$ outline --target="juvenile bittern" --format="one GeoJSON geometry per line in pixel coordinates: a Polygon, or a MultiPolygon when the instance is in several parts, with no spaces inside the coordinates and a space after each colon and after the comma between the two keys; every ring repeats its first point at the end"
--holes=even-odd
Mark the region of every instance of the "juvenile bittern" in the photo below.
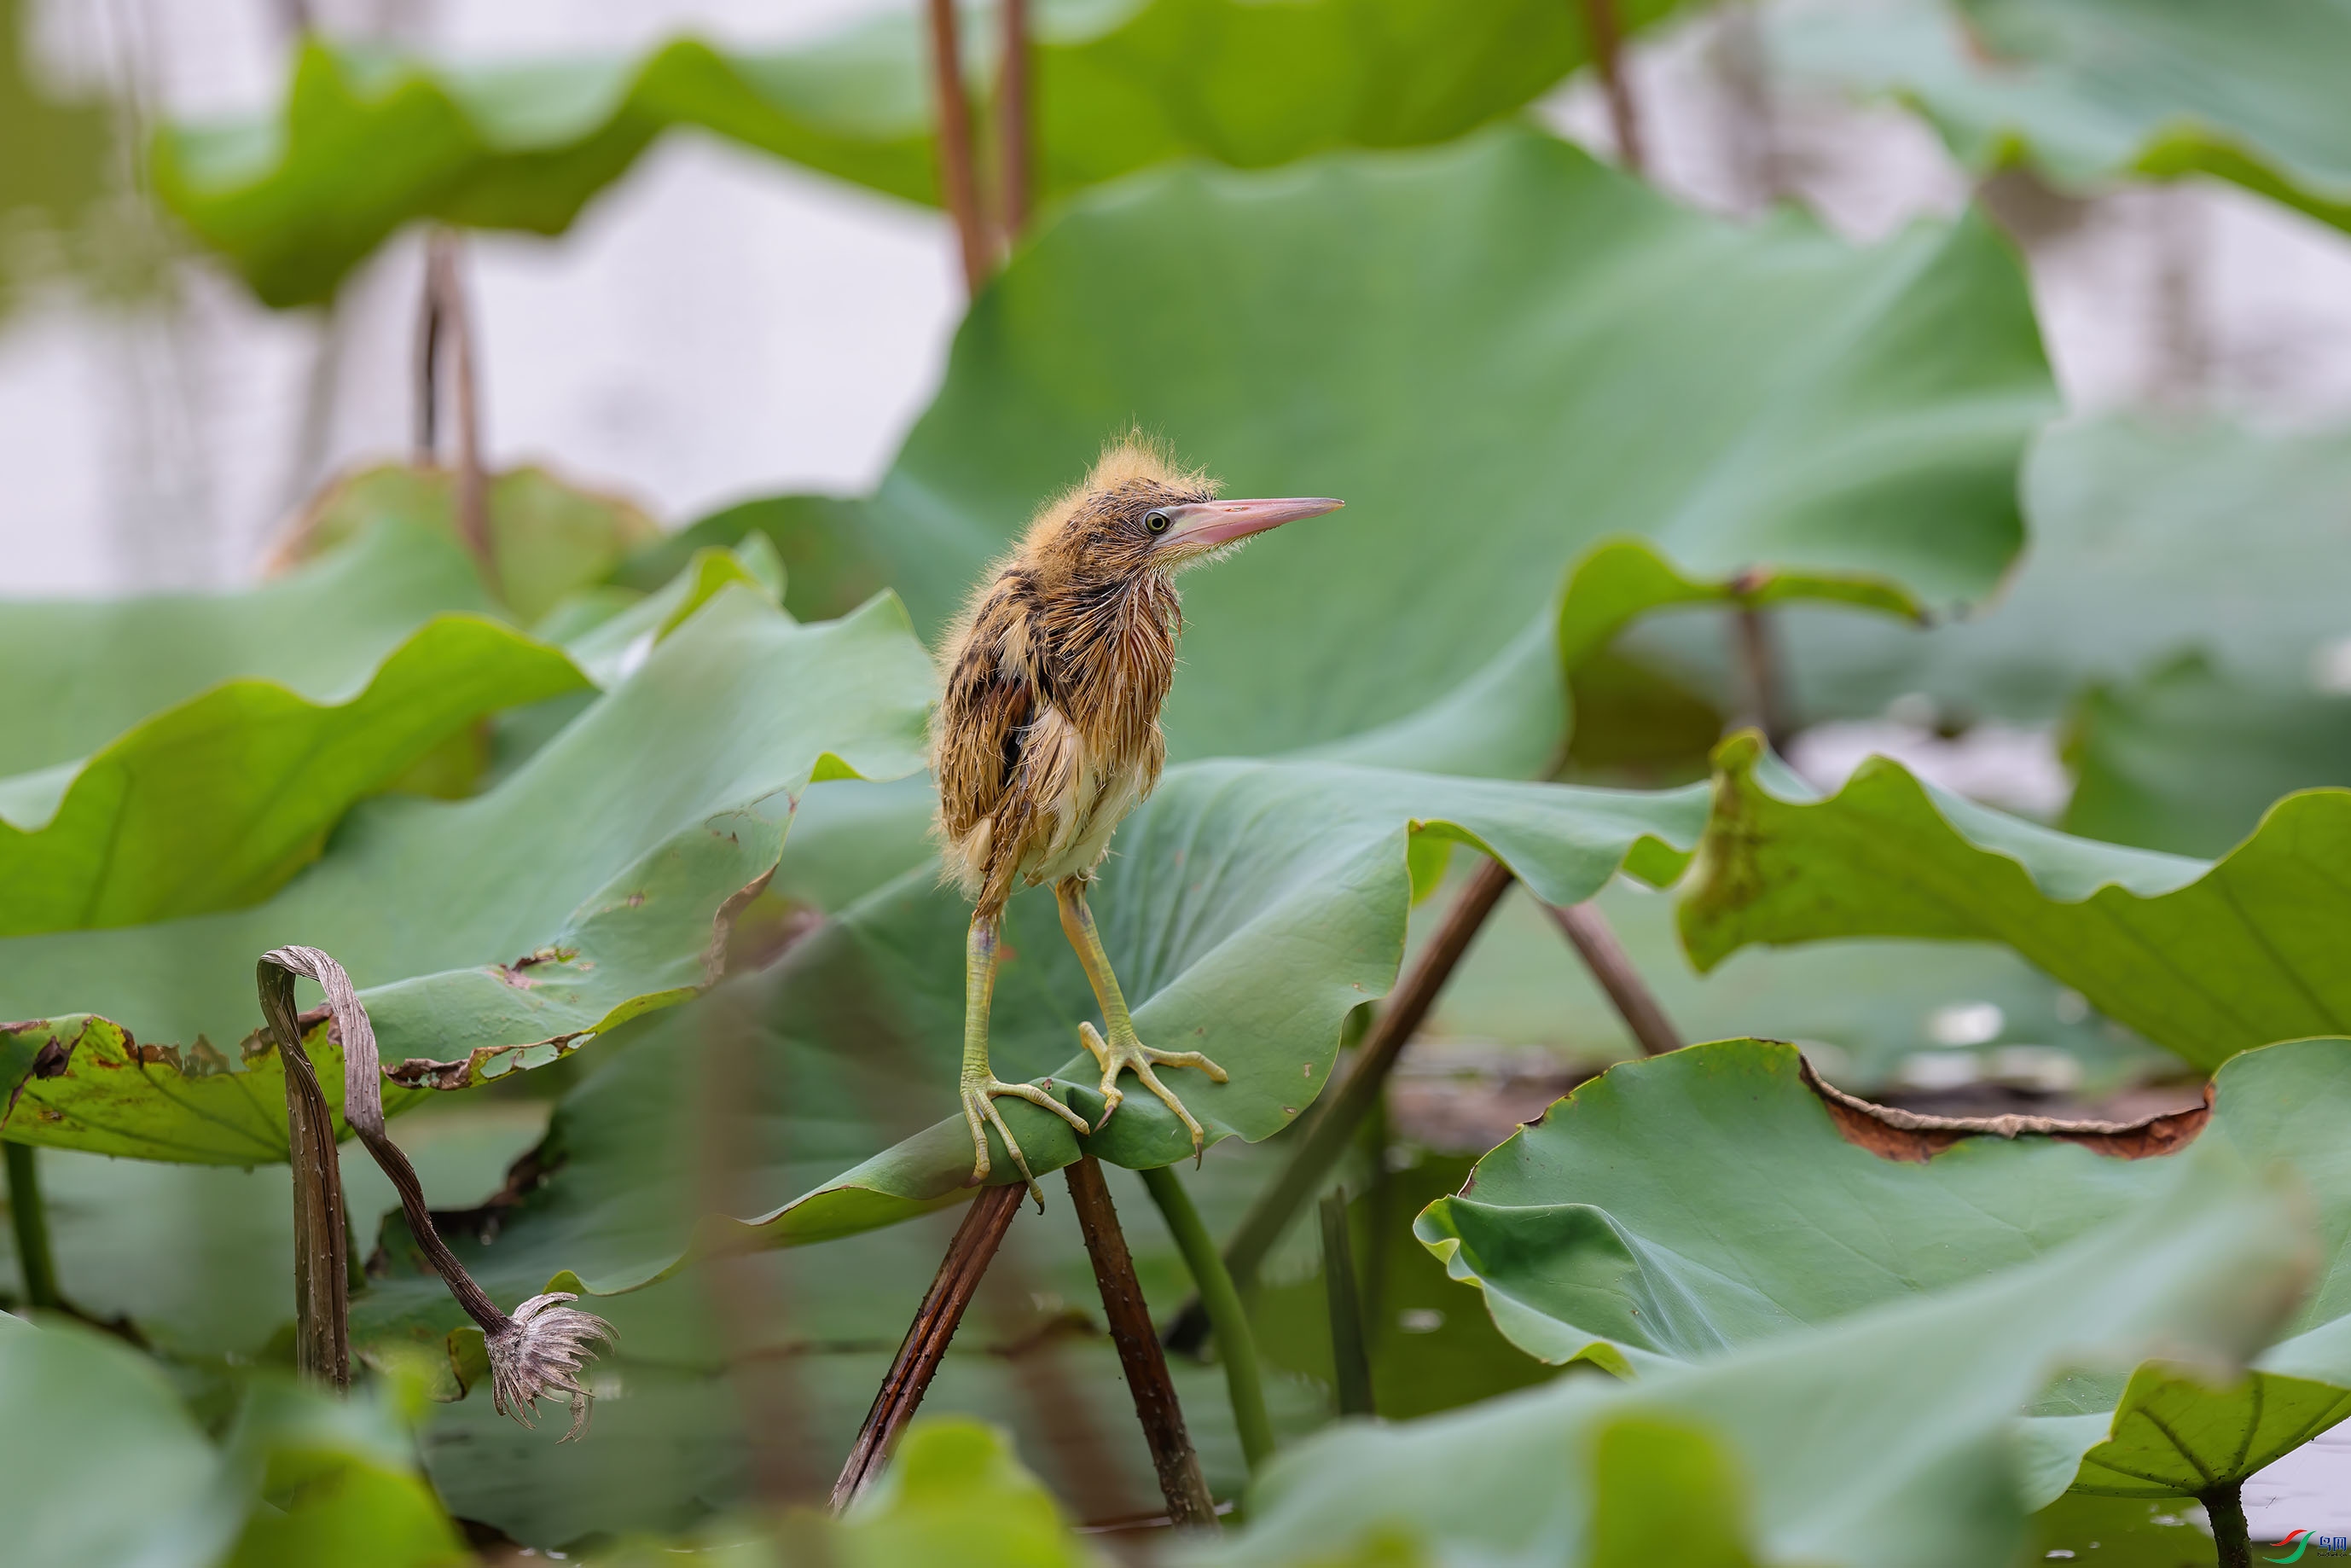
{"type": "Polygon", "coordinates": [[[1018,1096],[1061,1116],[1081,1134],[1099,1130],[1121,1104],[1120,1074],[1128,1069],[1184,1123],[1198,1153],[1204,1131],[1154,1067],[1195,1067],[1220,1083],[1228,1074],[1198,1051],[1162,1052],[1140,1041],[1086,901],[1086,889],[1118,823],[1154,789],[1165,759],[1159,714],[1173,680],[1182,615],[1172,577],[1183,568],[1228,553],[1249,536],[1342,506],[1332,498],[1219,500],[1205,475],[1180,469],[1156,445],[1134,436],[1112,444],[1082,483],[1039,510],[1019,547],[979,584],[940,653],[946,691],[932,727],[932,764],[940,796],[937,826],[948,871],[976,904],[968,936],[961,1106],[975,1144],[975,1184],[990,1171],[987,1128],[992,1124],[1034,1195],[1035,1178],[994,1100],[1018,1096]],[[1081,1023],[1080,1039],[1102,1067],[1102,1122],[1095,1126],[1036,1084],[1000,1082],[989,1067],[988,1020],[1003,908],[1017,885],[1054,884],[1064,932],[1079,955],[1102,1012],[1106,1034],[1081,1023]]]}

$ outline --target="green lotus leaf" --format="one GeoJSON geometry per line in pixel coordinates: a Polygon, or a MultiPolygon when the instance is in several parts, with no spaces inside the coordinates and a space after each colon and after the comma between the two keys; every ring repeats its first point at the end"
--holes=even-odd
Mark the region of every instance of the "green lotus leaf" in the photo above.
{"type": "Polygon", "coordinates": [[[2077,839],[1946,794],[1882,757],[1867,760],[1834,796],[1823,800],[1768,761],[1755,736],[1735,736],[1719,750],[1714,816],[1679,914],[1685,946],[1702,970],[1746,945],[1863,936],[2000,941],[2078,992],[2095,1008],[2205,1071],[2261,1043],[2351,1030],[2351,1000],[2336,961],[2342,881],[2351,871],[2351,792],[2308,790],[2276,803],[2250,839],[2213,862],[2077,839]]]}
{"type": "MultiPolygon", "coordinates": [[[[536,624],[567,596],[604,580],[623,559],[663,538],[659,524],[628,500],[571,485],[538,467],[526,466],[489,476],[485,499],[497,599],[526,624],[536,624]]],[[[447,469],[388,464],[346,476],[321,492],[278,549],[282,560],[300,560],[350,540],[385,518],[399,518],[457,539],[455,473],[447,469]]]]}
{"type": "Polygon", "coordinates": [[[2256,0],[2223,10],[2180,0],[1900,0],[1794,15],[1773,27],[1773,56],[1795,75],[1899,98],[1928,118],[1959,159],[1979,174],[2021,161],[2063,189],[2090,193],[2137,174],[2161,179],[2202,173],[2234,182],[2338,227],[2351,227],[2351,112],[2339,84],[2351,51],[2351,8],[2337,0],[2256,0]]]}
{"type": "MultiPolygon", "coordinates": [[[[1998,944],[1984,942],[1824,941],[1793,948],[1745,948],[1705,974],[1698,972],[1681,948],[1673,899],[1621,880],[1599,894],[1597,904],[1683,1040],[1721,1040],[1745,1032],[1801,1042],[1834,1082],[1860,1093],[1898,1083],[1922,1053],[1939,1070],[1980,1081],[2067,1087],[2095,1096],[2178,1063],[2089,1008],[2080,997],[1998,944]]],[[[1492,1066],[1492,1047],[1539,1050],[1549,1065],[1592,1069],[1640,1053],[1624,1022],[1549,916],[1520,890],[1512,890],[1487,924],[1422,1028],[1432,1064],[1442,1064],[1451,1046],[1477,1055],[1464,1065],[1492,1066]]],[[[1414,912],[1416,946],[1441,922],[1448,900],[1437,896],[1414,912]]]]}
{"type": "MultiPolygon", "coordinates": [[[[2199,1496],[2215,1485],[2242,1482],[2351,1416],[2351,1387],[2254,1371],[2241,1380],[2220,1381],[2197,1370],[2150,1362],[2135,1371],[2106,1427],[2106,1435],[2084,1455],[2072,1486],[2091,1495],[2177,1499],[2199,1496]]],[[[2064,1445],[2047,1441],[2041,1448],[2062,1466],[2064,1445]]]]}
{"type": "Polygon", "coordinates": [[[2343,693],[2229,670],[2197,653],[2132,679],[2096,685],[2084,691],[2065,723],[2064,758],[2076,779],[2061,826],[2086,837],[2186,854],[2217,858],[2246,837],[2273,803],[2300,789],[2351,785],[2351,704],[2343,693]]]}
{"type": "Polygon", "coordinates": [[[882,1477],[848,1511],[842,1522],[850,1563],[888,1568],[955,1559],[1019,1568],[1083,1568],[1094,1556],[1070,1531],[1054,1500],[1013,1457],[1002,1433],[976,1422],[935,1419],[909,1433],[882,1477]]]}
{"type": "MultiPolygon", "coordinates": [[[[1965,1568],[2011,1560],[2026,1531],[2012,1434],[2015,1412],[2061,1371],[2130,1364],[2158,1350],[2226,1364],[2264,1343],[2279,1305],[2304,1285],[2311,1235],[2291,1200],[2216,1147],[2174,1162],[2155,1196],[2045,1253],[1947,1290],[1927,1291],[1625,1382],[1583,1375],[1448,1415],[1388,1427],[1346,1426],[1279,1457],[1251,1496],[1251,1522],[1210,1562],[1285,1564],[1385,1538],[1416,1545],[1432,1561],[1561,1560],[1632,1568],[1625,1550],[1687,1525],[1713,1562],[1784,1563],[1965,1568]]],[[[1696,1139],[1677,1125],[1672,1161],[1644,1146],[1637,1171],[1661,1180],[1696,1139]]],[[[1740,1195],[1751,1205],[1771,1201],[1751,1162],[1740,1195]]],[[[1834,1267],[1868,1272],[1849,1249],[1834,1267]]]]}
{"type": "MultiPolygon", "coordinates": [[[[2168,1200],[2184,1156],[2119,1159],[2044,1136],[1971,1138],[1945,1152],[1892,1160],[1848,1142],[1787,1045],[1748,1040],[1719,1042],[1617,1068],[1577,1091],[1484,1159],[1460,1195],[1430,1205],[1416,1229],[1458,1279],[1479,1287],[1499,1327],[1524,1350],[1553,1362],[1585,1360],[1638,1378],[1833,1322],[1885,1302],[1967,1287],[2168,1200]]],[[[2351,1290],[2335,1284],[2332,1259],[2243,1377],[2152,1362],[2125,1380],[2115,1368],[2065,1377],[2036,1403],[2029,1446],[2036,1504],[2073,1485],[2116,1495],[2181,1496],[2242,1480],[2351,1413],[2351,1290]]],[[[2336,1247],[2351,1211],[2351,1167],[2334,1132],[2351,1103],[2351,1040],[2325,1040],[2275,1045],[2232,1059],[2218,1073],[2210,1124],[2196,1141],[2233,1153],[2252,1168],[2289,1167],[2316,1201],[2320,1234],[2336,1247]]]]}
{"type": "MultiPolygon", "coordinates": [[[[665,129],[689,126],[912,201],[936,202],[926,40],[912,5],[801,47],[773,52],[721,51],[691,37],[674,40],[634,59],[579,57],[486,67],[445,67],[312,39],[297,55],[286,103],[266,118],[166,129],[155,145],[158,190],[204,242],[225,254],[267,303],[315,303],[402,224],[425,216],[474,226],[559,234],[665,129]]],[[[1449,140],[1531,102],[1588,57],[1578,13],[1525,0],[1306,0],[1272,8],[1241,0],[1044,0],[1035,18],[1035,179],[1047,200],[1168,160],[1197,156],[1251,168],[1339,146],[1406,147],[1449,140]]],[[[967,16],[966,55],[975,93],[985,97],[995,74],[992,16],[967,16]]],[[[1621,22],[1638,28],[1671,10],[1675,0],[1634,0],[1621,22]]]]}
{"type": "Polygon", "coordinates": [[[2063,422],[2037,438],[2022,466],[2022,497],[2030,539],[2011,580],[1991,605],[1922,633],[1867,618],[1793,608],[1781,615],[1794,706],[1813,718],[1878,713],[1892,698],[1919,692],[1954,719],[2056,720],[2089,683],[2138,678],[2191,653],[2276,691],[2310,693],[2346,631],[2340,607],[2351,586],[2340,498],[2351,481],[2351,437],[2339,431],[2272,434],[2214,420],[2179,423],[2118,414],[2063,422]]]}
{"type": "Polygon", "coordinates": [[[241,678],[268,681],[316,704],[359,688],[418,628],[439,614],[496,615],[464,551],[411,520],[360,532],[348,546],[247,591],[217,594],[169,594],[116,600],[0,601],[0,662],[11,677],[0,685],[0,779],[37,772],[87,758],[142,721],[225,682],[241,678]]]}
{"type": "Polygon", "coordinates": [[[858,538],[862,502],[822,496],[768,497],[727,507],[632,553],[614,569],[610,580],[617,586],[648,592],[668,582],[698,549],[737,547],[755,538],[765,540],[777,554],[779,568],[786,575],[784,607],[802,620],[831,619],[848,612],[887,586],[882,572],[858,538]]]}
{"type": "Polygon", "coordinates": [[[268,1375],[249,1380],[221,1447],[208,1440],[158,1365],[120,1343],[68,1322],[34,1325],[0,1314],[0,1506],[5,1506],[12,1558],[37,1563],[138,1563],[154,1568],[283,1568],[328,1561],[355,1568],[442,1568],[465,1555],[458,1531],[418,1471],[402,1409],[406,1377],[344,1400],[268,1375]]]}
{"type": "MultiPolygon", "coordinates": [[[[2174,421],[2116,414],[2063,423],[2038,438],[2023,466],[2022,499],[2031,538],[2012,580],[1991,604],[1922,632],[1873,617],[1792,604],[1775,617],[1788,706],[1799,724],[1895,714],[1951,730],[1985,721],[2059,725],[2076,786],[2059,824],[2079,834],[2179,853],[2217,856],[2250,832],[2267,806],[2295,789],[2351,783],[2351,760],[2339,754],[2346,647],[2341,606],[2351,587],[2340,497],[2351,485],[2351,440],[2342,432],[2264,434],[2215,420],[2174,421]]],[[[1720,705],[1739,689],[1719,628],[1653,619],[1625,634],[1619,653],[1720,705]]]]}
{"type": "MultiPolygon", "coordinates": [[[[285,1158],[285,1128],[275,1053],[260,1045],[250,975],[257,953],[296,940],[335,953],[360,986],[392,1073],[386,1108],[553,1060],[636,1014],[691,996],[715,977],[730,919],[774,869],[795,797],[815,778],[901,774],[918,767],[931,672],[895,603],[883,600],[841,622],[802,628],[745,588],[729,586],[498,787],[469,801],[382,799],[355,808],[324,855],[268,902],[243,910],[124,929],[17,936],[0,945],[0,1015],[32,1019],[0,1031],[0,1078],[10,1089],[0,1129],[16,1141],[202,1163],[251,1164],[285,1158]]],[[[308,1043],[334,1101],[341,1076],[322,1023],[308,1043]]]]}
{"type": "Polygon", "coordinates": [[[382,789],[457,732],[490,713],[586,687],[588,681],[563,653],[478,616],[443,616],[427,622],[369,674],[361,687],[311,701],[275,681],[235,679],[141,723],[87,759],[0,782],[0,936],[143,925],[252,903],[269,894],[315,855],[351,801],[382,789]]]}
{"type": "Polygon", "coordinates": [[[2050,382],[2015,257],[1977,217],[1855,251],[1794,213],[1736,226],[1685,211],[1559,141],[1516,128],[1410,155],[1335,155],[1271,175],[1179,168],[1145,174],[1065,208],[977,301],[956,342],[943,390],[869,502],[792,510],[778,548],[819,554],[807,531],[841,527],[929,632],[943,625],[1039,503],[1081,476],[1107,436],[1136,422],[1224,477],[1231,493],[1340,495],[1347,510],[1255,540],[1238,558],[1186,578],[1185,669],[1164,716],[1173,758],[1301,752],[1423,769],[1533,773],[1554,754],[1562,723],[1561,669],[1598,653],[1629,618],[1664,605],[1829,599],[1914,615],[1973,601],[1992,589],[2021,539],[2013,467],[2028,434],[2053,407],[2050,382]]]}
{"type": "Polygon", "coordinates": [[[11,1550],[37,1562],[153,1562],[161,1568],[207,1568],[235,1537],[240,1513],[221,1492],[218,1458],[160,1368],[128,1347],[73,1323],[42,1328],[0,1313],[0,1498],[10,1521],[11,1550]],[[127,1495],[119,1479],[125,1473],[139,1478],[127,1495]]]}
{"type": "Polygon", "coordinates": [[[423,624],[354,689],[310,700],[276,681],[235,678],[145,720],[89,758],[0,781],[0,936],[141,925],[249,904],[266,897],[317,855],[328,833],[357,798],[407,783],[455,750],[472,772],[483,748],[474,723],[490,713],[615,683],[664,637],[732,581],[766,592],[779,585],[771,555],[747,546],[743,553],[701,550],[671,585],[611,615],[561,649],[479,616],[442,615],[423,624]]]}
{"type": "Polygon", "coordinates": [[[695,551],[674,579],[655,591],[622,604],[598,602],[588,594],[577,595],[538,627],[542,636],[563,619],[590,622],[582,630],[564,640],[564,650],[598,686],[610,688],[634,672],[654,647],[730,585],[740,584],[773,602],[780,599],[783,584],[782,569],[764,539],[754,536],[735,550],[704,549],[695,551]]]}
{"type": "MultiPolygon", "coordinates": [[[[1173,1082],[1213,1139],[1261,1140],[1289,1124],[1320,1091],[1332,1068],[1342,1025],[1393,983],[1403,946],[1416,839],[1481,845],[1504,859],[1532,888],[1573,903],[1602,885],[1620,866],[1668,882],[1684,863],[1703,806],[1703,789],[1650,794],[1384,772],[1322,764],[1198,763],[1174,769],[1123,829],[1092,904],[1144,1040],[1203,1051],[1231,1074],[1223,1085],[1180,1073],[1173,1082]]],[[[699,1245],[718,1251],[789,1246],[853,1235],[958,1202],[969,1197],[973,1148],[959,1114],[952,1114],[963,1001],[962,952],[968,909],[927,864],[872,894],[796,944],[772,969],[731,984],[709,1003],[653,1025],[612,1071],[628,1078],[625,1126],[583,1134],[559,1117],[549,1146],[562,1149],[559,1172],[501,1220],[496,1249],[482,1255],[487,1288],[536,1288],[559,1269],[600,1294],[632,1290],[675,1270],[697,1228],[714,1207],[695,1186],[688,1151],[700,1144],[691,1072],[712,1030],[758,1041],[749,1057],[775,1065],[759,1101],[773,1120],[773,1153],[762,1145],[746,1191],[803,1196],[755,1220],[705,1218],[699,1245]]],[[[997,1071],[1008,1080],[1052,1074],[1071,1103],[1100,1119],[1099,1075],[1076,1042],[1094,1003],[1048,896],[1017,897],[1009,907],[991,1032],[997,1071]]],[[[1162,1104],[1138,1091],[1087,1145],[1104,1162],[1146,1169],[1190,1154],[1189,1138],[1162,1104]]],[[[1031,1167],[1041,1175],[1072,1162],[1080,1149],[1061,1122],[1031,1106],[1002,1103],[1031,1167]]],[[[994,1179],[1017,1176],[998,1145],[994,1179]]]]}
{"type": "MultiPolygon", "coordinates": [[[[1416,860],[1440,841],[1464,841],[1495,854],[1549,901],[1576,903],[1624,867],[1653,882],[1670,882],[1682,867],[1695,792],[1640,793],[1456,779],[1332,766],[1202,763],[1170,777],[1149,806],[1128,822],[1096,904],[1105,941],[1144,1036],[1206,1052],[1231,1075],[1227,1084],[1183,1082],[1178,1092],[1209,1136],[1259,1141],[1289,1125],[1328,1080],[1346,1016],[1394,983],[1416,860]]],[[[863,903],[793,956],[836,984],[862,980],[860,1011],[846,1019],[834,991],[816,1039],[835,1052],[872,1030],[898,1042],[914,1072],[947,1085],[959,1051],[963,1003],[960,946],[967,908],[924,873],[863,903]]],[[[758,1221],[712,1222],[703,1242],[716,1249],[800,1244],[885,1224],[968,1196],[972,1142],[958,1114],[916,1132],[758,1221]]],[[[1080,1111],[1099,1122],[1098,1069],[1071,1043],[1094,1002],[1046,900],[1032,896],[1010,906],[1005,937],[1017,960],[1000,969],[991,1041],[1000,1076],[1051,1075],[1080,1111]]],[[[1191,1152],[1187,1135],[1161,1103],[1137,1092],[1082,1151],[1137,1170],[1169,1164],[1191,1152]]],[[[1081,1141],[1044,1112],[1008,1102],[1002,1109],[1037,1173],[1077,1159],[1081,1141]]],[[[581,1275],[599,1292],[637,1282],[618,1260],[581,1275]]],[[[779,998],[776,1009],[789,1030],[811,1004],[779,998]]],[[[991,1180],[1018,1179],[998,1144],[991,1180]]]]}
{"type": "MultiPolygon", "coordinates": [[[[2343,733],[2344,599],[2351,588],[2340,498],[2351,483],[2351,440],[2341,431],[2271,434],[2210,420],[2180,423],[2120,415],[2064,423],[2039,439],[2025,465],[2022,495],[2032,538],[2013,582],[1986,611],[1917,635],[1862,617],[1793,608],[1779,618],[1792,706],[1810,719],[1876,715],[1908,693],[1929,698],[1940,722],[2061,720],[2076,787],[2060,823],[2075,833],[2175,852],[2216,857],[2249,833],[2270,804],[2295,789],[2351,783],[2351,763],[2334,738],[2343,733]]],[[[1717,638],[1655,626],[1632,634],[1645,656],[1704,689],[1728,689],[1717,638]]]]}

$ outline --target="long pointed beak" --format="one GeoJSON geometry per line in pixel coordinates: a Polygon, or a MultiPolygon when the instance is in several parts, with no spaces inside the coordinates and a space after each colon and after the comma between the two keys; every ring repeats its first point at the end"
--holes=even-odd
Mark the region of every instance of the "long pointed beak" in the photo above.
{"type": "Polygon", "coordinates": [[[1287,497],[1208,501],[1168,508],[1171,526],[1166,537],[1169,541],[1204,547],[1217,546],[1270,529],[1287,522],[1325,514],[1343,507],[1343,500],[1326,497],[1287,497]]]}

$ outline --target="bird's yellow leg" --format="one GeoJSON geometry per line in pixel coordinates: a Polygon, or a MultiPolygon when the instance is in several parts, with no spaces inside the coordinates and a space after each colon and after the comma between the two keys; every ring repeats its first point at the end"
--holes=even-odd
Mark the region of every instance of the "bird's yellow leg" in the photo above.
{"type": "Polygon", "coordinates": [[[999,941],[998,916],[976,915],[968,931],[967,955],[967,1009],[960,1092],[961,1107],[975,1145],[974,1186],[985,1181],[991,1168],[987,1129],[992,1125],[1002,1139],[1006,1151],[1042,1210],[1042,1195],[1018,1144],[993,1103],[998,1096],[1019,1097],[1058,1114],[1082,1134],[1092,1130],[1081,1116],[1036,1084],[1007,1082],[995,1078],[989,1062],[988,1023],[999,941]]]}
{"type": "Polygon", "coordinates": [[[1101,1088],[1105,1103],[1103,1126],[1123,1100],[1117,1081],[1122,1071],[1130,1070],[1173,1112],[1191,1134],[1196,1161],[1204,1144],[1204,1131],[1179,1099],[1160,1082],[1154,1066],[1199,1068],[1215,1082],[1227,1082],[1228,1075],[1217,1064],[1197,1051],[1168,1052],[1141,1043],[1086,901],[1083,880],[1073,876],[1057,883],[1056,894],[1063,929],[1081,961],[1105,1019],[1107,1040],[1088,1023],[1080,1024],[1081,1040],[1102,1068],[1101,1088]]]}

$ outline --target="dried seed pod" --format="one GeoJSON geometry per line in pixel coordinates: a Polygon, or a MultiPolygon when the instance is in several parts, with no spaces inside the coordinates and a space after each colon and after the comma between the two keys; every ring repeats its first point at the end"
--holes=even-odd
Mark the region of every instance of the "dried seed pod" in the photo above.
{"type": "Polygon", "coordinates": [[[562,1440],[570,1441],[586,1431],[594,1396],[579,1380],[594,1343],[613,1343],[617,1333],[607,1321],[564,1304],[578,1299],[572,1292],[550,1292],[528,1299],[518,1306],[503,1331],[485,1331],[496,1408],[528,1427],[535,1425],[538,1399],[559,1391],[568,1396],[572,1421],[562,1440]]]}

